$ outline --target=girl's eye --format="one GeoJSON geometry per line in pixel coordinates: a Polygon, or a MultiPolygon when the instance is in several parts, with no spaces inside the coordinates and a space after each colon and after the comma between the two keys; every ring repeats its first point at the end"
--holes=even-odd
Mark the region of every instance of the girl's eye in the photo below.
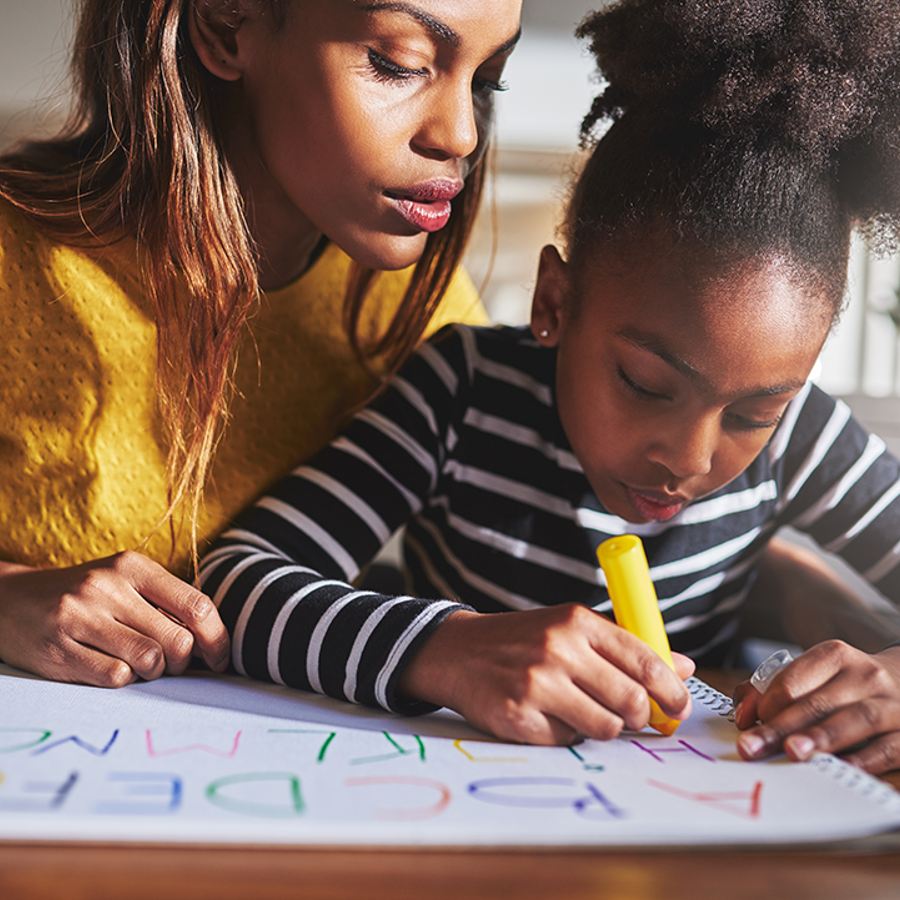
{"type": "Polygon", "coordinates": [[[767,421],[759,421],[736,414],[732,414],[732,421],[739,430],[753,431],[758,430],[773,429],[778,425],[782,418],[781,414],[767,421]]]}
{"type": "Polygon", "coordinates": [[[368,53],[369,65],[374,74],[376,80],[386,82],[403,82],[415,77],[425,77],[428,73],[427,68],[418,68],[414,69],[401,66],[378,53],[373,48],[367,48],[368,53]]]}
{"type": "Polygon", "coordinates": [[[620,380],[629,392],[638,397],[645,399],[669,399],[667,395],[651,391],[643,387],[630,378],[621,366],[617,366],[616,371],[620,380]]]}

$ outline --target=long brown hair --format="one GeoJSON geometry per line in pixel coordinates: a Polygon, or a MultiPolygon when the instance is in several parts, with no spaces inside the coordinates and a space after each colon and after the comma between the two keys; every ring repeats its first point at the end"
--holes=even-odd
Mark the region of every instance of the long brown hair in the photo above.
{"type": "MultiPolygon", "coordinates": [[[[191,0],[82,0],[72,63],[76,101],[68,125],[53,139],[23,144],[0,158],[0,194],[49,237],[73,246],[104,245],[128,236],[136,239],[148,297],[154,310],[157,328],[157,378],[160,412],[168,442],[168,508],[162,521],[170,524],[174,552],[175,510],[188,508],[195,564],[198,514],[209,466],[227,414],[239,338],[259,293],[256,257],[238,186],[225,158],[217,126],[223,98],[220,84],[199,62],[188,39],[185,14],[191,0]]],[[[360,335],[361,314],[375,271],[354,265],[344,300],[343,319],[351,344],[362,362],[380,358],[391,372],[419,341],[462,256],[483,190],[484,174],[479,165],[454,203],[450,224],[430,237],[396,314],[381,336],[360,335]]],[[[284,0],[267,0],[279,14],[284,0]]]]}

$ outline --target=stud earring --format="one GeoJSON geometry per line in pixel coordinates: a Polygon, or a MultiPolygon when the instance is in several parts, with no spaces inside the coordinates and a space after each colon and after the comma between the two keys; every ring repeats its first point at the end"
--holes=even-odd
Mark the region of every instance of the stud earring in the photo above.
{"type": "Polygon", "coordinates": [[[539,333],[540,337],[545,339],[550,336],[549,335],[549,330],[545,329],[541,329],[539,333]]]}

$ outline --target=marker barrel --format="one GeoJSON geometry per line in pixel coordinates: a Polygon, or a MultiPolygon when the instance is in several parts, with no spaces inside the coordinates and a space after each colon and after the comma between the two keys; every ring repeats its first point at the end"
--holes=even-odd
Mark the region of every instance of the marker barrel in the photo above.
{"type": "MultiPolygon", "coordinates": [[[[639,538],[633,535],[624,535],[609,539],[600,545],[597,551],[598,560],[606,576],[609,593],[617,624],[642,640],[674,670],[671,652],[654,586],[649,574],[649,568],[643,546],[639,538]]],[[[656,730],[667,735],[674,733],[680,722],[665,715],[651,697],[651,712],[650,725],[656,730]]]]}

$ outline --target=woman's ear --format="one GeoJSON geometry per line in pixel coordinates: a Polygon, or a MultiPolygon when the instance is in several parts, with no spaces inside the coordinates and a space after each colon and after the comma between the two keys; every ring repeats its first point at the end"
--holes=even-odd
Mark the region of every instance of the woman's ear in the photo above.
{"type": "Polygon", "coordinates": [[[548,245],[541,250],[539,269],[533,298],[531,318],[531,330],[538,342],[545,346],[552,347],[558,344],[562,319],[563,305],[568,293],[568,266],[554,246],[548,245]]]}
{"type": "Polygon", "coordinates": [[[242,0],[188,0],[188,35],[194,49],[203,65],[211,74],[225,81],[238,81],[243,73],[239,61],[237,34],[246,19],[245,4],[242,0]]]}

